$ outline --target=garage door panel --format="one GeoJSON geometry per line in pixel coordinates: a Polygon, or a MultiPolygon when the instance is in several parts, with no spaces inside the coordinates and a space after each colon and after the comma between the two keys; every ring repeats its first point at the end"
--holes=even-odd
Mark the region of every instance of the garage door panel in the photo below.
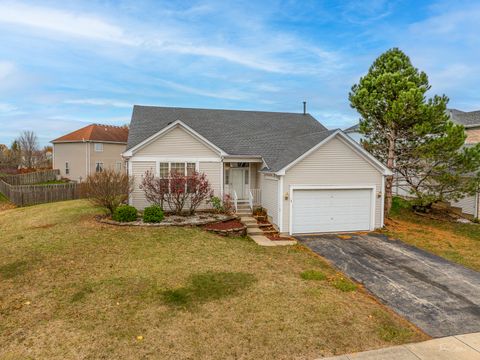
{"type": "Polygon", "coordinates": [[[321,189],[313,189],[309,190],[293,190],[292,223],[292,232],[297,233],[320,232],[331,232],[350,231],[369,230],[371,222],[371,206],[373,206],[371,199],[372,193],[372,189],[337,189],[333,190],[321,189]]]}

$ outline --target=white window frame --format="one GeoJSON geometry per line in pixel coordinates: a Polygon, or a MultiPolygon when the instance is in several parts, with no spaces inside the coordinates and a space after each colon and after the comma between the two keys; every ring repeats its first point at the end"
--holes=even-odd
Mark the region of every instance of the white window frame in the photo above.
{"type": "MultiPolygon", "coordinates": [[[[165,161],[159,160],[157,161],[156,162],[156,176],[160,178],[160,163],[167,163],[168,165],[168,175],[169,175],[168,179],[170,179],[170,175],[172,170],[171,165],[173,163],[184,163],[184,173],[186,177],[187,175],[187,164],[195,164],[195,172],[199,172],[199,161],[195,161],[181,160],[177,161],[173,160],[165,161]]],[[[169,184],[169,190],[170,188],[170,182],[169,184]]]]}
{"type": "Polygon", "coordinates": [[[116,161],[115,164],[115,168],[117,172],[121,172],[123,168],[122,163],[122,161],[116,161]]]}
{"type": "Polygon", "coordinates": [[[102,143],[94,143],[94,148],[95,152],[103,152],[104,150],[104,144],[102,143]]]}
{"type": "Polygon", "coordinates": [[[95,165],[95,173],[103,172],[104,170],[104,163],[102,162],[96,162],[95,165]],[[101,169],[99,172],[97,169],[99,164],[101,169]]]}

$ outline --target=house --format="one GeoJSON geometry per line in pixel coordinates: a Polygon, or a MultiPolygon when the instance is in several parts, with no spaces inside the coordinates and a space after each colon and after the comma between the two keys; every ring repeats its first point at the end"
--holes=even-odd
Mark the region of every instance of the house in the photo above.
{"type": "MultiPolygon", "coordinates": [[[[456,123],[464,126],[467,137],[465,141],[466,146],[472,145],[480,142],[480,110],[467,112],[454,109],[447,109],[447,113],[449,114],[451,120],[456,123]]],[[[451,205],[460,209],[463,213],[472,217],[478,218],[480,214],[480,197],[478,193],[473,196],[468,196],[456,202],[452,202],[451,205]]],[[[407,186],[403,183],[400,176],[396,176],[394,180],[394,186],[393,190],[396,195],[405,196],[409,195],[407,186]]],[[[363,138],[359,131],[359,123],[344,130],[348,135],[358,142],[363,138]]]]}
{"type": "Polygon", "coordinates": [[[384,177],[390,173],[388,169],[340,130],[328,130],[308,113],[291,113],[158,107],[136,105],[133,109],[127,148],[123,155],[128,163],[128,171],[135,179],[134,190],[128,202],[140,210],[149,205],[139,185],[146,171],[152,171],[158,176],[166,178],[172,169],[187,174],[190,168],[206,174],[217,196],[231,195],[236,205],[247,204],[251,209],[255,206],[261,206],[266,209],[270,220],[281,233],[304,233],[370,230],[383,227],[384,177]]]}
{"type": "MultiPolygon", "coordinates": [[[[465,142],[467,144],[472,144],[480,142],[480,110],[467,112],[462,111],[455,109],[447,109],[447,113],[449,114],[451,120],[456,123],[464,126],[466,132],[467,138],[465,142]]],[[[360,142],[362,135],[359,130],[359,125],[358,123],[344,130],[348,135],[358,142],[360,142]]]]}
{"type": "Polygon", "coordinates": [[[124,161],[121,155],[124,150],[125,152],[128,136],[128,128],[124,126],[123,127],[98,124],[92,124],[50,141],[53,145],[53,169],[60,169],[60,175],[64,178],[76,181],[82,181],[89,175],[107,168],[115,169],[119,171],[125,171],[124,161]]]}

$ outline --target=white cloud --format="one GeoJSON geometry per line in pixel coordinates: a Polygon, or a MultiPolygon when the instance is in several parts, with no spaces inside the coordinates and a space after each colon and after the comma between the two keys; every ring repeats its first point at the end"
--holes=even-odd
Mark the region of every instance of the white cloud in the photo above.
{"type": "Polygon", "coordinates": [[[243,100],[247,98],[249,94],[237,91],[226,90],[215,92],[196,88],[170,81],[166,80],[158,79],[155,81],[157,81],[172,89],[174,89],[183,92],[202,96],[207,97],[223,99],[232,100],[243,100]]]}
{"type": "Polygon", "coordinates": [[[0,22],[15,24],[25,26],[29,26],[66,34],[93,39],[111,41],[131,45],[136,43],[133,39],[126,36],[123,29],[100,18],[92,15],[81,14],[65,11],[17,3],[2,3],[0,6],[0,22]]]}
{"type": "Polygon", "coordinates": [[[96,106],[109,106],[123,108],[130,108],[134,105],[131,103],[125,102],[117,100],[109,99],[102,99],[89,98],[85,99],[73,99],[65,100],[64,103],[67,104],[89,105],[96,106]]]}
{"type": "MultiPolygon", "coordinates": [[[[127,28],[110,20],[91,14],[10,2],[0,4],[0,23],[19,25],[23,28],[26,26],[44,30],[51,36],[73,36],[94,41],[105,41],[120,45],[137,47],[149,51],[166,52],[219,59],[257,70],[276,73],[307,74],[324,73],[327,66],[338,68],[339,62],[337,54],[307,43],[296,37],[276,31],[272,31],[265,27],[259,30],[258,36],[252,38],[250,33],[239,33],[240,38],[246,36],[250,40],[242,45],[233,46],[220,40],[222,38],[208,32],[203,33],[184,22],[172,22],[148,27],[144,24],[130,23],[127,28]],[[315,66],[306,66],[313,61],[315,66]]],[[[190,10],[195,14],[205,11],[209,11],[209,7],[194,7],[190,10]]]]}
{"type": "Polygon", "coordinates": [[[12,62],[4,61],[0,61],[0,80],[3,80],[15,72],[15,66],[12,62]]]}
{"type": "Polygon", "coordinates": [[[17,107],[7,103],[0,103],[0,114],[9,114],[16,111],[18,109],[17,107]]]}

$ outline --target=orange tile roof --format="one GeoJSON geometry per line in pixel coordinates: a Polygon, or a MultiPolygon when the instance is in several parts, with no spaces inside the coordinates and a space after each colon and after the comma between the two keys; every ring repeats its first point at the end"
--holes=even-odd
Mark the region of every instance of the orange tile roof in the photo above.
{"type": "Polygon", "coordinates": [[[128,127],[122,126],[116,126],[97,124],[92,124],[82,128],[60,137],[51,141],[52,143],[61,142],[95,141],[114,142],[127,143],[128,135],[128,127]]]}

